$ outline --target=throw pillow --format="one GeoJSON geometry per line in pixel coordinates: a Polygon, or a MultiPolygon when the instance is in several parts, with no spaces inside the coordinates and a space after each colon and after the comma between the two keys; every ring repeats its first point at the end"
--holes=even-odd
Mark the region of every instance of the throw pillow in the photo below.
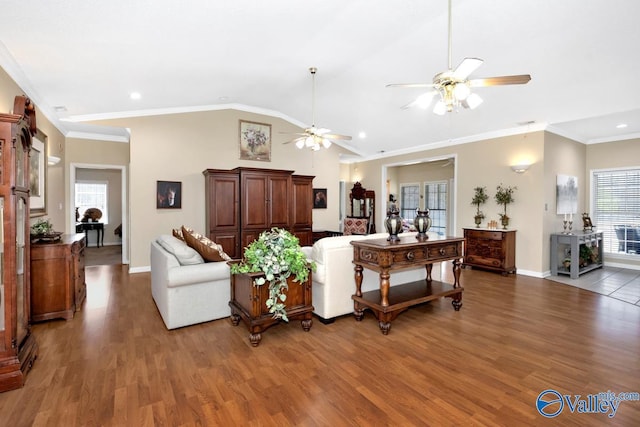
{"type": "Polygon", "coordinates": [[[176,229],[172,229],[172,235],[176,238],[184,242],[184,238],[182,233],[182,229],[180,228],[174,228],[176,229]]]}
{"type": "Polygon", "coordinates": [[[161,235],[156,240],[159,245],[168,252],[174,255],[180,264],[181,265],[192,265],[205,263],[202,257],[197,251],[190,247],[184,242],[172,236],[166,235],[161,235]]]}
{"type": "Polygon", "coordinates": [[[213,262],[230,261],[231,259],[224,251],[221,245],[219,245],[206,237],[183,226],[182,229],[182,233],[186,243],[198,252],[206,262],[213,262]]]}

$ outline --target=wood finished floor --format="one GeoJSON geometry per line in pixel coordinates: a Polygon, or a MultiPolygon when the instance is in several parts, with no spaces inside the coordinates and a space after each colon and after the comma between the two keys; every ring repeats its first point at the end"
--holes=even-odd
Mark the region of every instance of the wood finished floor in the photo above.
{"type": "Polygon", "coordinates": [[[542,279],[469,270],[461,272],[465,288],[462,311],[454,311],[449,300],[438,300],[403,312],[392,324],[389,336],[383,336],[369,311],[361,323],[346,315],[328,326],[315,320],[310,332],[303,332],[298,321],[267,329],[258,348],[251,347],[245,326],[233,327],[228,318],[167,332],[151,298],[149,273],[127,275],[125,266],[87,267],[88,294],[86,302],[73,320],[39,323],[32,329],[41,350],[24,388],[0,394],[0,426],[288,426],[453,425],[520,426],[533,425],[600,426],[633,426],[640,420],[640,402],[622,402],[613,420],[601,414],[572,414],[566,409],[556,418],[546,421],[535,409],[536,396],[549,387],[565,394],[593,394],[605,391],[640,392],[640,307],[601,295],[542,279]]]}

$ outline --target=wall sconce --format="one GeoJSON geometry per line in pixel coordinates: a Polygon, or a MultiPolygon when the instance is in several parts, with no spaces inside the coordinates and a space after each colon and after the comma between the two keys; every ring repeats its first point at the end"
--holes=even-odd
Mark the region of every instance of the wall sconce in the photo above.
{"type": "Polygon", "coordinates": [[[56,156],[48,156],[48,165],[52,165],[51,166],[58,164],[60,162],[61,158],[56,156]]]}
{"type": "Polygon", "coordinates": [[[520,165],[512,165],[511,168],[514,172],[519,173],[523,173],[529,169],[530,165],[528,164],[522,164],[520,165]]]}

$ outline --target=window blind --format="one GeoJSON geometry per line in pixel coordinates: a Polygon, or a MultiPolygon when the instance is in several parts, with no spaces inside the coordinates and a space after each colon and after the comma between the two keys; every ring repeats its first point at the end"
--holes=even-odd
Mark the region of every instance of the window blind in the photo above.
{"type": "Polygon", "coordinates": [[[591,217],[593,224],[603,233],[605,253],[617,254],[621,253],[630,254],[640,254],[640,169],[629,169],[625,170],[604,170],[593,172],[594,192],[594,211],[591,217]]]}

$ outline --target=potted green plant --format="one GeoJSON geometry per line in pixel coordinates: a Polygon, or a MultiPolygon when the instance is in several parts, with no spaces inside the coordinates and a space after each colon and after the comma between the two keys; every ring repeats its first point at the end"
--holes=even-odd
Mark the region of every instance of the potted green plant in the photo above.
{"type": "Polygon", "coordinates": [[[244,258],[239,262],[231,263],[231,274],[248,273],[263,273],[254,278],[253,282],[255,286],[269,285],[269,294],[266,300],[266,306],[276,319],[288,320],[286,308],[286,296],[285,292],[288,288],[288,278],[293,277],[293,282],[305,283],[309,278],[309,272],[316,269],[315,263],[307,260],[306,256],[300,247],[298,238],[284,229],[272,228],[271,230],[262,232],[259,237],[247,246],[244,251],[244,258]]]}
{"type": "Polygon", "coordinates": [[[507,215],[507,205],[514,202],[513,194],[518,187],[505,186],[504,187],[502,183],[497,186],[497,191],[494,197],[497,204],[503,205],[504,213],[500,214],[502,224],[504,229],[506,229],[509,223],[509,218],[507,215]]]}
{"type": "Polygon", "coordinates": [[[476,205],[477,209],[476,215],[474,217],[475,223],[477,228],[479,228],[482,221],[485,217],[483,213],[480,209],[480,205],[485,204],[489,197],[486,191],[486,187],[474,187],[474,195],[471,204],[476,205]]]}
{"type": "Polygon", "coordinates": [[[62,233],[54,231],[53,226],[49,218],[39,218],[30,228],[31,241],[45,240],[52,241],[59,239],[62,233]]]}

